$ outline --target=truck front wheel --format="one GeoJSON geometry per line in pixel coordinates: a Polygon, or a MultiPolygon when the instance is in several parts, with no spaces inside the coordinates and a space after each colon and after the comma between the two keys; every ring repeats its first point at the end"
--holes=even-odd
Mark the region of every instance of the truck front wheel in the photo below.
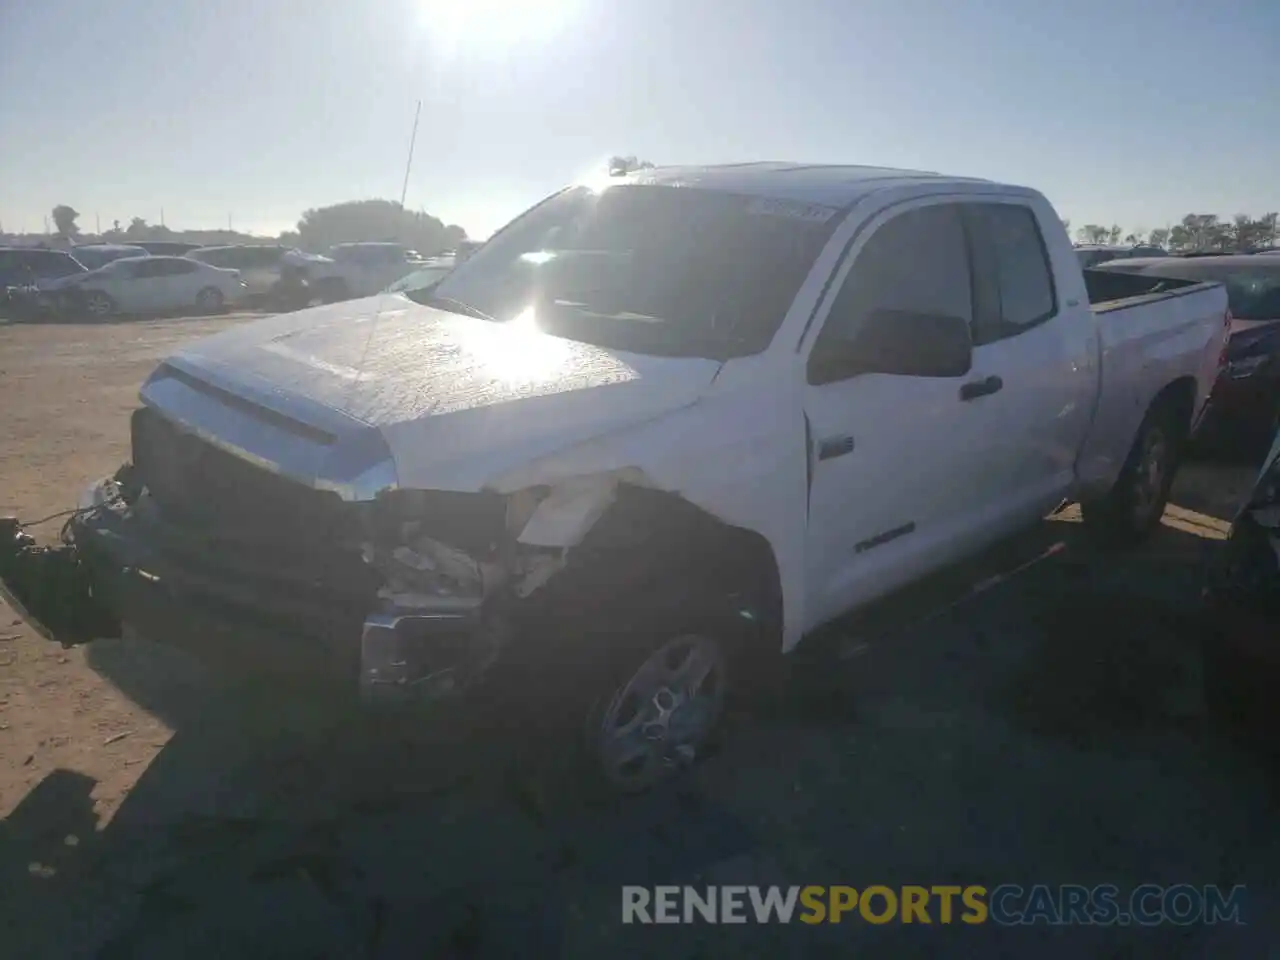
{"type": "Polygon", "coordinates": [[[1081,503],[1082,520],[1094,538],[1105,545],[1118,545],[1136,542],[1151,534],[1159,524],[1167,503],[1177,466],[1182,434],[1171,406],[1163,404],[1150,410],[1139,431],[1127,459],[1116,482],[1105,497],[1081,503]]]}
{"type": "Polygon", "coordinates": [[[592,765],[615,790],[631,793],[644,791],[693,763],[712,741],[723,712],[728,685],[727,658],[720,640],[704,631],[669,635],[634,649],[631,656],[620,658],[614,675],[597,688],[600,695],[587,714],[585,743],[592,765]]]}

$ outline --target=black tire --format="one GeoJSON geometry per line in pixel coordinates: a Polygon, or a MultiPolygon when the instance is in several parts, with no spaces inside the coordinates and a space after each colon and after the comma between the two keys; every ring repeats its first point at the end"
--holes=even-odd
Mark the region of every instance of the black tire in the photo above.
{"type": "Polygon", "coordinates": [[[92,317],[96,319],[104,319],[116,313],[117,308],[115,302],[103,291],[87,291],[84,295],[83,303],[85,311],[92,317]]]}
{"type": "Polygon", "coordinates": [[[707,624],[657,625],[621,647],[590,685],[594,695],[583,712],[582,747],[585,760],[594,778],[614,791],[629,794],[643,793],[665,782],[715,749],[729,693],[729,644],[715,625],[707,624]],[[677,679],[684,664],[694,664],[692,673],[701,675],[687,683],[677,679]],[[670,669],[672,678],[655,679],[655,672],[670,669]],[[630,750],[632,759],[624,763],[620,758],[630,750]]]}
{"type": "Polygon", "coordinates": [[[198,292],[195,305],[200,310],[206,312],[216,312],[222,309],[225,301],[222,292],[215,287],[210,286],[202,289],[198,292]]]}
{"type": "Polygon", "coordinates": [[[341,278],[322,278],[315,281],[313,285],[316,292],[322,299],[324,303],[335,303],[350,299],[350,294],[346,284],[341,278]]]}
{"type": "Polygon", "coordinates": [[[1181,422],[1175,405],[1162,401],[1153,406],[1142,423],[1120,474],[1110,491],[1104,497],[1082,501],[1081,506],[1082,520],[1089,533],[1100,545],[1114,546],[1134,544],[1151,535],[1160,524],[1180,460],[1187,425],[1181,422]]]}
{"type": "MultiPolygon", "coordinates": [[[[539,740],[570,744],[572,755],[565,757],[575,776],[591,790],[610,795],[641,794],[670,780],[718,750],[725,710],[745,671],[743,651],[749,649],[738,622],[721,614],[701,616],[689,611],[645,609],[645,604],[626,604],[626,613],[593,617],[594,623],[565,624],[558,640],[547,635],[557,627],[546,623],[504,653],[472,697],[500,715],[486,722],[486,727],[512,726],[525,735],[536,734],[539,740]],[[712,659],[714,688],[701,689],[713,699],[696,703],[686,695],[666,703],[667,715],[640,718],[660,725],[645,772],[619,777],[605,741],[619,730],[609,724],[638,701],[623,703],[625,691],[650,660],[663,650],[675,657],[696,645],[712,659]]],[[[656,714],[655,703],[643,704],[656,714]]]]}

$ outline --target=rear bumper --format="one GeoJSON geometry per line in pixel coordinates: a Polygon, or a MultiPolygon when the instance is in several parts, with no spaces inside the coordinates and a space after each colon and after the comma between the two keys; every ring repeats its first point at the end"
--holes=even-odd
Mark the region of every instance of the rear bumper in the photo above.
{"type": "MultiPolygon", "coordinates": [[[[489,629],[478,609],[392,609],[377,599],[372,581],[366,584],[323,582],[284,568],[271,572],[267,561],[250,566],[215,552],[137,508],[125,508],[118,503],[75,516],[68,528],[84,602],[147,639],[187,650],[200,659],[234,673],[341,683],[358,688],[364,699],[435,697],[461,688],[475,659],[477,640],[489,629]]],[[[59,610],[40,609],[27,577],[24,590],[8,589],[16,600],[27,593],[20,612],[47,636],[67,642],[84,642],[93,636],[67,636],[59,629],[59,610]]],[[[72,602],[64,590],[59,604],[72,602]]]]}

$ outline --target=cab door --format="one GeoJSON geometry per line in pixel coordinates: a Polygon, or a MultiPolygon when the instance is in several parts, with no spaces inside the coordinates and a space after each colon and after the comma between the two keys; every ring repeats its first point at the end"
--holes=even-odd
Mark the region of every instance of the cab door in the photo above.
{"type": "Polygon", "coordinates": [[[1033,523],[1067,496],[1074,483],[1076,458],[1089,428],[1096,378],[1092,315],[1087,305],[1060,303],[1049,257],[1035,210],[1020,197],[962,205],[971,244],[975,290],[975,359],[981,370],[1001,379],[1002,392],[989,406],[990,425],[985,444],[990,454],[975,481],[984,487],[1004,491],[1007,527],[1033,523]]]}
{"type": "Polygon", "coordinates": [[[821,327],[807,356],[805,410],[810,436],[810,487],[806,556],[809,629],[965,554],[993,512],[1000,512],[1000,492],[976,482],[989,471],[991,406],[999,401],[999,389],[977,356],[966,356],[968,370],[953,376],[909,376],[870,372],[835,379],[815,375],[826,357],[854,344],[873,317],[906,313],[960,321],[968,350],[973,312],[970,258],[964,220],[958,204],[927,200],[883,214],[854,246],[833,287],[835,291],[819,309],[821,327]]]}

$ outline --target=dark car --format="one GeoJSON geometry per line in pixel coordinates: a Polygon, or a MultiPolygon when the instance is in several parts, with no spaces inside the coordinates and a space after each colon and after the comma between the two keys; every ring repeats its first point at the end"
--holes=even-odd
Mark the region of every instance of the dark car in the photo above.
{"type": "Polygon", "coordinates": [[[193,250],[201,248],[200,244],[176,241],[136,241],[130,245],[140,247],[150,254],[160,256],[184,256],[193,250]]]}
{"type": "Polygon", "coordinates": [[[45,283],[86,271],[86,267],[71,255],[63,251],[36,247],[0,247],[0,288],[13,287],[43,286],[45,283]]]}
{"type": "Polygon", "coordinates": [[[1241,254],[1185,258],[1160,258],[1115,260],[1094,269],[1200,281],[1220,281],[1226,286],[1233,330],[1226,350],[1227,367],[1214,389],[1203,429],[1205,435],[1256,450],[1264,446],[1276,432],[1280,410],[1280,257],[1241,254]]]}
{"type": "Polygon", "coordinates": [[[1220,544],[1209,565],[1204,591],[1207,617],[1203,643],[1203,672],[1206,702],[1213,716],[1235,732],[1243,733],[1275,750],[1280,744],[1275,735],[1280,729],[1280,640],[1276,627],[1280,622],[1280,432],[1265,459],[1256,484],[1233,523],[1228,538],[1220,544]]]}

